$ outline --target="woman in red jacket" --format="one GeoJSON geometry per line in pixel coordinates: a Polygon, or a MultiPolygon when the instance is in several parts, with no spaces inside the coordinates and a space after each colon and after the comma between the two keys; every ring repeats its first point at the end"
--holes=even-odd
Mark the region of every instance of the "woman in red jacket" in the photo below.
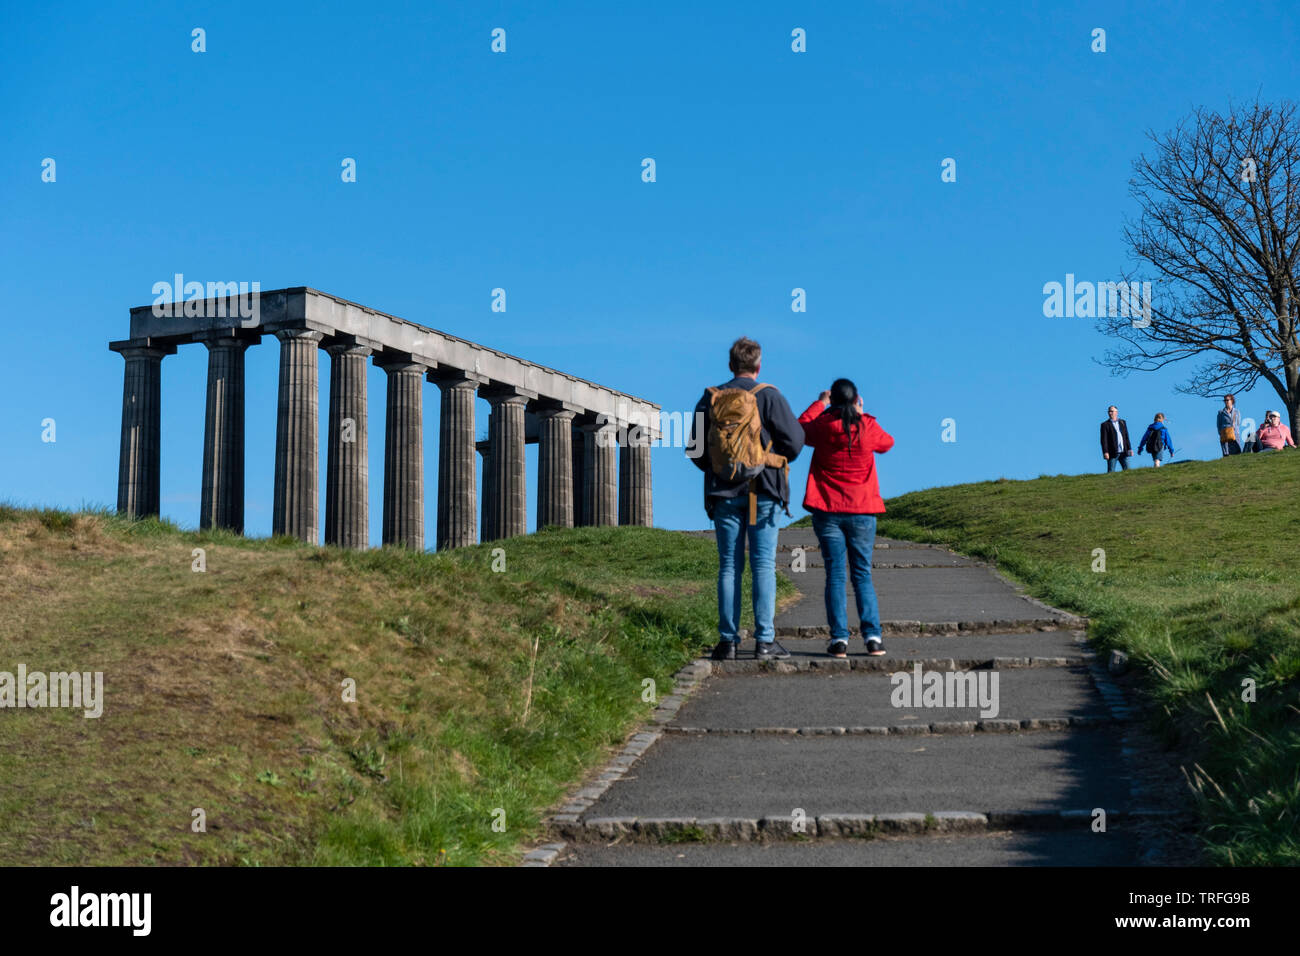
{"type": "Polygon", "coordinates": [[[853,381],[838,378],[800,417],[806,445],[814,449],[803,505],[811,513],[825,567],[825,605],[831,632],[828,653],[834,657],[847,657],[849,632],[846,609],[845,559],[847,555],[866,652],[874,657],[885,654],[876,595],[870,578],[877,515],[885,511],[878,487],[873,454],[890,450],[895,440],[879,426],[874,418],[862,412],[862,402],[853,381]]]}

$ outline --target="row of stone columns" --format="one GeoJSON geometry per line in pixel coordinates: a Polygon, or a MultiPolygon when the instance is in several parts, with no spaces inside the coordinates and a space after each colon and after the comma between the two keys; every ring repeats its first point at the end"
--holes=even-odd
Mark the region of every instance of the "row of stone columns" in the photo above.
{"type": "MultiPolygon", "coordinates": [[[[400,353],[381,353],[375,360],[388,377],[384,457],[383,542],[420,550],[424,548],[423,383],[426,376],[441,387],[437,548],[471,545],[476,542],[475,399],[480,392],[490,402],[489,437],[484,452],[481,541],[494,540],[527,533],[527,505],[525,412],[532,403],[539,422],[538,525],[545,526],[652,524],[649,446],[623,447],[619,462],[613,424],[575,424],[575,408],[459,370],[431,368],[400,353]]],[[[272,533],[318,541],[318,455],[319,415],[317,355],[324,334],[308,329],[276,330],[280,350],[272,533]]],[[[331,360],[327,456],[325,542],[360,549],[368,545],[367,364],[373,348],[340,338],[325,345],[331,360]]],[[[244,522],[244,354],[260,337],[238,328],[204,335],[209,355],[200,525],[204,528],[223,527],[242,533],[244,522]]],[[[161,359],[176,347],[126,343],[114,346],[126,359],[117,509],[135,517],[159,512],[161,359]]]]}

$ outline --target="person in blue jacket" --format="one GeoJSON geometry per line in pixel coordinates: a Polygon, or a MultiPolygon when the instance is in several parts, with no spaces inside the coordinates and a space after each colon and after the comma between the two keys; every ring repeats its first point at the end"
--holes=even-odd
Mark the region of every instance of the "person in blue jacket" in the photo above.
{"type": "Polygon", "coordinates": [[[1165,414],[1157,413],[1152,424],[1148,426],[1138,447],[1139,455],[1144,451],[1152,455],[1154,467],[1160,467],[1162,463],[1171,459],[1174,451],[1170,434],[1165,423],[1165,414]]]}

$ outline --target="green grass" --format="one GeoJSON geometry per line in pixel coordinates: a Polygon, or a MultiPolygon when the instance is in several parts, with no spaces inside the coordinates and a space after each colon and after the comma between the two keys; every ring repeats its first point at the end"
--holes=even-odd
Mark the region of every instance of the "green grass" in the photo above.
{"type": "Polygon", "coordinates": [[[991,561],[1047,603],[1090,617],[1090,637],[1104,649],[1121,648],[1140,666],[1142,689],[1153,705],[1158,729],[1178,752],[1201,811],[1203,836],[1209,860],[1224,864],[1300,864],[1300,454],[1289,452],[1092,475],[978,483],[915,492],[890,500],[878,528],[882,536],[943,544],[991,561]],[[1093,571],[1097,549],[1104,549],[1105,571],[1093,571]],[[1246,700],[1251,681],[1256,700],[1246,700]]]}
{"type": "MultiPolygon", "coordinates": [[[[417,554],[391,549],[351,552],[217,532],[186,532],[159,520],[131,522],[100,512],[31,511],[0,505],[0,671],[103,671],[105,711],[99,720],[61,709],[5,710],[0,720],[0,864],[205,864],[452,865],[509,863],[542,834],[542,816],[576,781],[604,761],[654,705],[643,700],[644,681],[653,680],[659,697],[671,691],[671,674],[714,641],[716,550],[711,541],[648,528],[556,529],[446,554],[417,554]],[[206,572],[192,571],[195,547],[205,549],[206,572]],[[493,573],[494,547],[504,548],[505,572],[493,573]],[[192,832],[195,809],[206,817],[206,832],[192,832]],[[344,701],[345,684],[355,682],[356,702],[344,701]]],[[[794,586],[779,582],[786,600],[794,586]]]]}

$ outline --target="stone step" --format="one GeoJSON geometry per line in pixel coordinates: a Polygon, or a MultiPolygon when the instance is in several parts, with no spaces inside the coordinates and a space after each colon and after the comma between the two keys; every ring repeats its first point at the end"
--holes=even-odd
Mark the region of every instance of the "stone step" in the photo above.
{"type": "Polygon", "coordinates": [[[763,816],[585,816],[579,821],[553,825],[553,829],[569,843],[679,844],[686,843],[764,843],[786,841],[836,841],[880,837],[926,837],[999,832],[1051,832],[1099,837],[1148,823],[1171,824],[1183,819],[1177,812],[1161,809],[1082,808],[1067,810],[942,810],[880,814],[849,812],[797,813],[763,816]],[[1105,832],[1093,829],[1104,823],[1105,832]]]}
{"type": "Polygon", "coordinates": [[[1106,833],[1036,830],[997,830],[969,833],[935,833],[922,840],[880,835],[873,838],[766,841],[695,842],[667,844],[613,843],[574,843],[560,850],[554,866],[617,866],[662,867],[674,866],[887,867],[930,866],[961,867],[1011,866],[1125,866],[1137,864],[1135,841],[1124,821],[1109,822],[1106,833]]]}
{"type": "MultiPolygon", "coordinates": [[[[967,564],[950,562],[929,561],[922,558],[896,559],[891,555],[883,557],[878,555],[873,558],[871,566],[874,571],[880,569],[927,569],[962,566],[972,566],[967,564]]],[[[813,559],[805,557],[804,567],[810,569],[825,569],[825,562],[819,558],[813,559]]],[[[803,573],[794,570],[794,564],[791,562],[786,564],[777,564],[780,569],[789,574],[803,573]]]]}
{"type": "MultiPolygon", "coordinates": [[[[820,651],[817,655],[795,656],[783,661],[759,661],[747,655],[732,661],[710,661],[715,676],[773,675],[803,673],[849,673],[862,675],[883,672],[891,673],[919,662],[927,670],[1000,670],[1047,667],[1067,667],[1086,663],[1090,658],[1075,656],[1047,657],[1034,656],[1020,657],[975,655],[967,657],[951,657],[911,655],[905,658],[891,655],[876,657],[853,655],[846,658],[833,658],[820,651]]],[[[786,639],[782,645],[788,648],[794,639],[786,639]]],[[[824,639],[816,639],[818,646],[824,646],[824,639]]]]}
{"type": "MultiPolygon", "coordinates": [[[[935,568],[950,567],[981,566],[976,560],[937,549],[896,547],[891,549],[883,549],[873,554],[873,567],[935,568]]],[[[807,567],[823,567],[825,563],[820,551],[814,548],[802,549],[804,561],[807,567]]],[[[796,559],[793,549],[778,549],[778,567],[790,572],[796,559]]]]}
{"type": "MultiPolygon", "coordinates": [[[[973,634],[999,634],[1069,630],[1077,627],[1077,621],[1048,616],[1016,619],[993,618],[985,620],[936,620],[892,619],[881,615],[881,636],[910,636],[973,634]]],[[[777,615],[774,624],[775,635],[779,638],[827,639],[831,635],[828,624],[782,623],[783,619],[789,620],[788,611],[777,615]]],[[[860,622],[855,613],[849,612],[847,621],[854,638],[860,643],[860,622]]]]}
{"type": "MultiPolygon", "coordinates": [[[[781,728],[792,734],[803,728],[853,728],[862,735],[882,728],[914,725],[920,729],[898,733],[922,733],[933,724],[971,725],[966,731],[954,726],[942,732],[975,733],[977,722],[986,721],[986,729],[1014,730],[1022,720],[1056,719],[1068,727],[1072,718],[1081,718],[1077,726],[1092,726],[1111,715],[1085,668],[1044,668],[994,671],[945,672],[943,680],[961,684],[982,683],[989,692],[997,681],[997,705],[982,710],[970,699],[964,707],[944,707],[894,706],[895,686],[889,672],[824,674],[812,673],[710,680],[698,688],[677,712],[673,725],[719,731],[743,732],[764,728],[781,728]]],[[[915,682],[915,667],[902,669],[909,687],[915,682]]]]}
{"type": "Polygon", "coordinates": [[[783,637],[781,643],[792,655],[785,661],[758,661],[753,658],[754,642],[747,639],[740,644],[736,661],[708,662],[714,674],[753,673],[763,670],[774,672],[793,672],[814,669],[832,672],[886,670],[891,672],[918,661],[935,669],[969,669],[996,664],[1003,667],[1060,666],[1090,662],[1096,658],[1079,631],[1057,630],[1025,631],[1019,633],[968,631],[891,634],[886,641],[887,654],[878,657],[868,656],[858,635],[849,638],[848,658],[831,658],[826,652],[828,636],[811,638],[783,637]]]}
{"type": "Polygon", "coordinates": [[[735,728],[666,724],[663,728],[664,733],[692,736],[711,734],[797,735],[806,737],[825,736],[869,736],[898,735],[921,736],[945,734],[1014,733],[1097,728],[1115,723],[1119,719],[1108,715],[1099,714],[1088,716],[1029,718],[1005,718],[907,723],[879,726],[855,726],[831,725],[796,727],[769,727],[735,728]]]}
{"type": "MultiPolygon", "coordinates": [[[[809,528],[782,528],[779,534],[778,550],[788,551],[795,547],[816,549],[819,545],[815,530],[809,528]]],[[[897,548],[934,550],[949,553],[946,549],[935,546],[877,536],[874,545],[876,549],[887,550],[897,548]]],[[[711,530],[700,534],[713,534],[711,530]]]]}

